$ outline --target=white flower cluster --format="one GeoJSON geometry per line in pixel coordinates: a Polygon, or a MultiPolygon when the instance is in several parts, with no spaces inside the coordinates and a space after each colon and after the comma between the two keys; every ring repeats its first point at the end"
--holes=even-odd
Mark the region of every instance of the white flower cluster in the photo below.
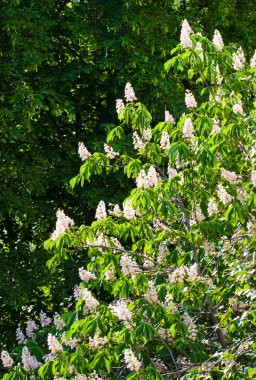
{"type": "Polygon", "coordinates": [[[224,45],[221,34],[220,33],[217,29],[214,32],[213,42],[217,51],[221,51],[223,49],[224,45]]]}
{"type": "Polygon", "coordinates": [[[251,181],[254,187],[256,187],[256,169],[253,169],[251,173],[251,181]]]}
{"type": "Polygon", "coordinates": [[[180,41],[183,48],[192,48],[193,44],[192,45],[192,41],[190,38],[190,34],[193,33],[193,32],[187,20],[185,18],[182,24],[181,32],[180,37],[180,41]]]}
{"type": "Polygon", "coordinates": [[[161,139],[160,141],[160,145],[163,150],[167,150],[170,149],[170,140],[168,132],[166,132],[166,131],[162,133],[161,139]]]}
{"type": "Polygon", "coordinates": [[[91,154],[82,142],[79,142],[78,147],[78,151],[79,157],[80,157],[82,161],[84,161],[91,156],[91,154]]]}
{"type": "Polygon", "coordinates": [[[78,344],[81,340],[80,338],[72,338],[68,339],[67,340],[66,335],[64,332],[62,335],[62,341],[64,344],[72,349],[74,349],[78,344]]]}
{"type": "Polygon", "coordinates": [[[120,261],[121,269],[122,273],[126,276],[131,276],[132,280],[133,279],[135,278],[137,273],[140,272],[138,264],[126,254],[122,254],[120,261]]]}
{"type": "Polygon", "coordinates": [[[119,153],[114,151],[112,147],[111,147],[105,143],[104,144],[104,150],[106,154],[110,159],[114,159],[117,156],[119,156],[119,153]]]}
{"type": "Polygon", "coordinates": [[[217,188],[217,190],[218,196],[221,202],[225,205],[231,201],[232,201],[233,197],[228,193],[227,192],[223,186],[219,184],[217,188]]]}
{"type": "Polygon", "coordinates": [[[254,54],[250,61],[250,66],[251,68],[256,67],[256,49],[254,53],[254,54]]]}
{"type": "Polygon", "coordinates": [[[101,337],[99,336],[99,332],[97,331],[94,336],[93,338],[89,337],[89,349],[94,350],[98,349],[101,346],[103,346],[108,343],[108,338],[107,336],[101,337]]]}
{"type": "Polygon", "coordinates": [[[43,359],[45,363],[49,361],[53,360],[59,355],[55,354],[49,353],[45,355],[44,355],[42,359],[43,359]]]}
{"type": "Polygon", "coordinates": [[[204,248],[206,257],[210,257],[210,256],[215,254],[216,250],[215,252],[215,245],[212,243],[206,241],[204,244],[204,248]]]}
{"type": "Polygon", "coordinates": [[[107,214],[106,209],[105,202],[101,200],[98,205],[96,209],[95,217],[97,220],[101,220],[102,219],[107,218],[107,214]]]}
{"type": "Polygon", "coordinates": [[[76,375],[75,380],[104,380],[95,372],[97,371],[93,371],[92,373],[88,375],[78,374],[76,375]]]}
{"type": "Polygon", "coordinates": [[[58,352],[63,350],[63,348],[62,346],[58,341],[53,335],[49,333],[47,339],[48,347],[51,352],[51,353],[55,354],[58,353],[58,352]]]}
{"type": "Polygon", "coordinates": [[[244,66],[245,60],[246,62],[243,50],[240,46],[236,52],[237,53],[233,53],[233,66],[236,71],[242,70],[244,66]]]}
{"type": "Polygon", "coordinates": [[[42,327],[48,326],[52,321],[52,319],[48,317],[47,316],[42,310],[39,315],[42,327]]]}
{"type": "Polygon", "coordinates": [[[133,131],[133,141],[134,149],[139,151],[140,153],[144,148],[145,144],[141,138],[139,136],[136,130],[134,133],[133,131]]]}
{"type": "Polygon", "coordinates": [[[204,220],[205,218],[204,214],[203,214],[201,209],[197,204],[193,212],[193,220],[194,222],[198,222],[204,220]]]}
{"type": "Polygon", "coordinates": [[[26,323],[26,333],[29,338],[31,338],[34,336],[34,332],[39,328],[36,325],[34,320],[28,320],[26,323]]]}
{"type": "Polygon", "coordinates": [[[158,299],[157,291],[156,289],[153,281],[149,281],[148,284],[149,287],[144,295],[144,297],[148,303],[156,304],[160,301],[158,299]]]}
{"type": "Polygon", "coordinates": [[[164,371],[167,371],[168,369],[166,365],[165,365],[161,359],[157,358],[152,358],[152,361],[154,366],[160,373],[164,371]]]}
{"type": "Polygon", "coordinates": [[[191,91],[187,90],[186,89],[185,96],[185,103],[187,108],[195,108],[197,107],[197,103],[194,96],[191,91]]]}
{"type": "Polygon", "coordinates": [[[1,358],[3,365],[3,367],[8,368],[13,367],[11,366],[15,363],[14,362],[12,358],[9,354],[8,352],[3,350],[1,353],[1,358]]]}
{"type": "Polygon", "coordinates": [[[16,339],[18,343],[18,344],[22,344],[25,340],[25,336],[22,331],[20,327],[19,326],[16,330],[16,339]]]}
{"type": "Polygon", "coordinates": [[[152,137],[152,131],[150,127],[148,128],[143,129],[142,134],[142,138],[146,141],[150,141],[152,137]]]}
{"type": "Polygon", "coordinates": [[[207,208],[208,214],[210,217],[218,213],[218,206],[214,199],[210,199],[208,203],[208,210],[207,208]]]}
{"type": "Polygon", "coordinates": [[[116,108],[117,114],[119,114],[121,110],[125,107],[124,103],[122,99],[116,99],[116,108]]]}
{"type": "Polygon", "coordinates": [[[157,218],[153,219],[153,228],[157,231],[162,231],[167,230],[168,227],[163,223],[162,223],[160,219],[155,219],[157,218]]]}
{"type": "Polygon", "coordinates": [[[83,289],[82,292],[82,297],[85,302],[86,305],[89,310],[92,311],[96,309],[99,304],[99,302],[92,296],[91,292],[87,289],[83,289]]]}
{"type": "Polygon", "coordinates": [[[59,314],[57,313],[55,313],[54,316],[54,324],[57,329],[57,330],[62,331],[66,325],[62,319],[61,319],[59,314]]]}
{"type": "Polygon", "coordinates": [[[150,188],[156,187],[159,179],[159,178],[155,169],[153,166],[150,166],[150,167],[147,175],[144,169],[141,170],[136,180],[137,187],[140,188],[140,187],[145,189],[150,188]]]}
{"type": "Polygon", "coordinates": [[[169,179],[173,179],[178,173],[176,169],[173,168],[168,164],[167,172],[168,176],[169,179]]]}
{"type": "Polygon", "coordinates": [[[169,275],[169,279],[170,283],[176,282],[176,281],[180,282],[184,282],[184,280],[187,276],[189,280],[193,280],[197,278],[198,277],[197,268],[196,264],[193,264],[193,265],[189,267],[187,266],[181,266],[177,268],[170,274],[169,275]]]}
{"type": "Polygon", "coordinates": [[[193,124],[191,118],[187,118],[184,123],[183,128],[182,134],[183,138],[191,138],[195,137],[194,134],[194,129],[193,124]]]}
{"type": "Polygon", "coordinates": [[[158,256],[157,258],[157,262],[158,264],[162,264],[162,263],[167,255],[168,255],[169,251],[166,245],[166,242],[161,242],[159,246],[158,256]]]}
{"type": "Polygon", "coordinates": [[[241,100],[240,100],[235,104],[233,105],[232,109],[235,114],[239,114],[244,115],[243,106],[243,105],[241,100]]]}
{"type": "Polygon", "coordinates": [[[171,113],[167,110],[165,112],[165,121],[171,123],[171,124],[175,124],[175,120],[171,113]]]}
{"type": "Polygon", "coordinates": [[[221,176],[229,182],[233,184],[236,184],[240,182],[240,176],[239,176],[234,172],[229,171],[223,168],[221,168],[221,176]]]}
{"type": "Polygon", "coordinates": [[[188,327],[189,334],[190,334],[192,339],[195,340],[196,340],[197,336],[197,329],[195,324],[191,318],[186,312],[183,317],[183,321],[188,327]]]}
{"type": "Polygon", "coordinates": [[[111,304],[110,303],[109,308],[114,315],[121,321],[126,321],[131,320],[132,316],[132,312],[128,309],[127,304],[127,300],[118,300],[115,304],[111,304]]]}
{"type": "Polygon", "coordinates": [[[132,200],[128,201],[124,203],[123,204],[123,209],[124,217],[129,220],[134,219],[136,216],[136,211],[133,207],[132,205],[132,201],[130,201],[132,200]]]}
{"type": "Polygon", "coordinates": [[[34,356],[30,355],[29,350],[27,346],[24,346],[22,350],[22,363],[24,367],[26,370],[35,369],[39,368],[42,364],[34,356]]]}
{"type": "Polygon", "coordinates": [[[213,119],[213,125],[212,129],[211,134],[215,134],[220,132],[221,130],[220,125],[220,121],[218,120],[213,119]]]}
{"type": "Polygon", "coordinates": [[[95,280],[98,278],[94,275],[96,274],[91,273],[91,272],[86,270],[82,267],[80,268],[79,269],[79,276],[82,281],[89,282],[91,280],[95,280]]]}
{"type": "Polygon", "coordinates": [[[137,98],[135,94],[134,90],[131,84],[128,82],[125,87],[125,98],[127,102],[132,102],[136,100],[137,100],[137,98]]]}
{"type": "Polygon", "coordinates": [[[107,281],[111,281],[115,279],[115,274],[113,268],[108,269],[105,273],[105,280],[107,281]]]}
{"type": "Polygon", "coordinates": [[[57,218],[55,230],[52,234],[52,240],[57,240],[61,235],[65,233],[65,231],[70,229],[70,226],[74,225],[74,221],[70,218],[64,214],[63,210],[58,210],[57,213],[57,218]]]}
{"type": "Polygon", "coordinates": [[[125,349],[124,354],[124,358],[126,366],[126,367],[132,371],[134,371],[138,372],[142,366],[142,363],[138,360],[134,354],[131,349],[125,349]]]}
{"type": "Polygon", "coordinates": [[[117,217],[122,217],[122,212],[118,204],[115,204],[113,210],[113,214],[117,217]]]}

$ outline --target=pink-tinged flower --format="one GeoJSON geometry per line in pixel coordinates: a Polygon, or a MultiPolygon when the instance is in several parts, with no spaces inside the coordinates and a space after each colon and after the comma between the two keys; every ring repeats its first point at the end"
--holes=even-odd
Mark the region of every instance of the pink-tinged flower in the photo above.
{"type": "Polygon", "coordinates": [[[132,102],[136,100],[137,100],[137,98],[135,94],[134,90],[131,84],[128,82],[125,87],[125,98],[127,102],[132,102]]]}
{"type": "Polygon", "coordinates": [[[195,108],[197,107],[197,103],[194,96],[191,91],[187,90],[186,89],[185,98],[185,103],[187,108],[195,108]]]}
{"type": "Polygon", "coordinates": [[[236,71],[239,71],[243,69],[245,61],[246,61],[243,50],[240,46],[237,51],[233,55],[233,66],[236,71]]]}
{"type": "Polygon", "coordinates": [[[142,363],[138,360],[134,354],[131,349],[125,349],[124,354],[124,358],[126,366],[126,367],[132,371],[134,371],[138,372],[142,366],[142,363]]]}
{"type": "Polygon", "coordinates": [[[185,18],[182,24],[181,32],[180,37],[180,41],[183,48],[192,48],[193,44],[191,39],[190,38],[190,34],[193,33],[193,32],[187,20],[185,18]]]}
{"type": "Polygon", "coordinates": [[[217,51],[221,51],[223,49],[224,45],[220,32],[216,29],[214,32],[213,42],[217,51]]]}
{"type": "Polygon", "coordinates": [[[80,157],[82,161],[84,161],[91,156],[91,154],[82,142],[79,142],[78,147],[78,151],[79,157],[80,157]]]}
{"type": "Polygon", "coordinates": [[[14,362],[12,358],[9,354],[8,352],[3,350],[1,353],[1,358],[3,365],[3,367],[8,368],[12,367],[14,363],[14,362]]]}
{"type": "Polygon", "coordinates": [[[116,99],[116,108],[117,114],[119,114],[121,110],[125,107],[124,103],[122,99],[116,99]]]}

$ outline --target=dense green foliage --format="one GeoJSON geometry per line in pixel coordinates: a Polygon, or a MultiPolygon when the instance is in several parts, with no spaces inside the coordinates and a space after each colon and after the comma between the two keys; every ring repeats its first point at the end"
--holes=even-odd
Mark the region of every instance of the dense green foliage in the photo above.
{"type": "Polygon", "coordinates": [[[83,162],[79,174],[71,180],[72,187],[89,182],[93,176],[120,172],[134,187],[127,197],[113,207],[101,201],[97,207],[94,222],[90,225],[73,226],[74,222],[59,210],[55,231],[45,244],[45,248],[53,254],[47,265],[52,268],[67,260],[79,258],[88,269],[79,268],[80,285],[75,288],[74,295],[77,302],[60,318],[56,316],[53,324],[44,315],[38,333],[31,321],[27,324],[27,335],[11,353],[11,358],[6,351],[3,361],[10,368],[4,379],[84,380],[123,379],[167,380],[176,379],[251,379],[255,377],[256,324],[255,299],[255,241],[256,167],[255,132],[256,120],[255,97],[256,54],[250,65],[246,63],[242,51],[223,46],[220,38],[214,43],[198,34],[194,34],[185,22],[182,42],[172,52],[173,57],[164,65],[167,71],[183,75],[196,89],[196,100],[190,90],[183,93],[186,110],[182,107],[176,124],[168,113],[164,122],[155,123],[145,105],[137,101],[132,88],[125,91],[126,104],[118,110],[119,124],[108,133],[107,143],[112,145],[105,154],[100,151],[91,154],[83,147],[82,156],[83,162]]]}
{"type": "MultiPolygon", "coordinates": [[[[101,198],[111,202],[118,201],[132,186],[116,172],[112,176],[112,180],[93,178],[90,185],[72,195],[68,182],[76,173],[79,167],[79,160],[76,153],[78,141],[84,140],[89,148],[96,150],[102,149],[102,142],[112,124],[117,122],[114,106],[116,98],[122,97],[124,84],[129,80],[133,82],[137,94],[151,111],[156,121],[160,121],[165,108],[172,110],[175,116],[185,109],[183,102],[183,86],[190,87],[185,75],[166,74],[162,66],[179,38],[181,20],[186,17],[200,30],[205,30],[211,35],[216,27],[221,30],[225,42],[230,41],[240,44],[251,54],[256,44],[254,31],[255,9],[254,1],[235,2],[225,1],[209,1],[101,0],[88,1],[34,0],[3,0],[0,5],[1,15],[0,49],[1,53],[0,116],[1,185],[0,190],[1,206],[0,219],[1,237],[0,241],[1,251],[0,287],[1,305],[0,330],[3,344],[13,342],[14,330],[18,322],[25,319],[33,304],[32,314],[43,309],[50,312],[58,307],[60,300],[68,296],[77,278],[76,269],[80,263],[67,262],[56,269],[56,273],[50,273],[45,264],[50,255],[42,248],[42,242],[48,235],[58,206],[63,208],[78,222],[90,222],[95,214],[93,210],[101,198]]],[[[69,305],[66,299],[64,306],[69,305]]]]}

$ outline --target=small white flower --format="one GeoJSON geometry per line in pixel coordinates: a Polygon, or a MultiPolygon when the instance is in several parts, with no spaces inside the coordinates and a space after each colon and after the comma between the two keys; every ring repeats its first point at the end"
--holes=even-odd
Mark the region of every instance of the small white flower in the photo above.
{"type": "Polygon", "coordinates": [[[197,103],[194,96],[191,91],[187,90],[186,89],[185,98],[185,103],[187,108],[195,108],[197,107],[197,103]]]}
{"type": "Polygon", "coordinates": [[[236,71],[239,71],[243,69],[245,61],[246,61],[245,58],[243,50],[240,46],[236,52],[237,53],[233,53],[233,66],[236,71]]]}
{"type": "Polygon", "coordinates": [[[183,128],[183,134],[182,134],[184,138],[191,138],[195,137],[194,135],[194,131],[193,124],[191,118],[187,118],[184,123],[183,128]]]}
{"type": "Polygon", "coordinates": [[[78,151],[79,157],[80,157],[82,161],[84,161],[91,156],[91,154],[82,142],[79,142],[78,147],[78,151]]]}
{"type": "Polygon", "coordinates": [[[165,113],[165,121],[171,123],[171,124],[175,124],[175,121],[173,117],[170,113],[170,112],[166,110],[165,113]]]}
{"type": "Polygon", "coordinates": [[[181,32],[180,37],[180,41],[183,48],[192,48],[193,44],[191,39],[190,38],[190,34],[193,33],[193,32],[187,20],[185,18],[182,24],[181,32]]]}
{"type": "Polygon", "coordinates": [[[224,45],[220,32],[216,29],[214,32],[213,42],[215,46],[217,51],[221,51],[223,49],[224,45]]]}
{"type": "Polygon", "coordinates": [[[124,354],[124,358],[126,366],[126,367],[132,371],[134,371],[138,372],[141,367],[142,367],[142,363],[138,360],[134,354],[131,349],[125,349],[124,354]]]}
{"type": "Polygon", "coordinates": [[[98,205],[96,209],[96,212],[95,217],[97,220],[101,220],[102,219],[107,218],[107,214],[106,209],[105,202],[101,200],[98,205]]]}
{"type": "Polygon", "coordinates": [[[137,100],[137,98],[135,94],[134,90],[130,83],[128,82],[125,87],[125,98],[127,102],[132,102],[136,100],[137,100]]]}
{"type": "Polygon", "coordinates": [[[116,99],[116,109],[118,115],[120,112],[125,106],[122,99],[116,99]]]}

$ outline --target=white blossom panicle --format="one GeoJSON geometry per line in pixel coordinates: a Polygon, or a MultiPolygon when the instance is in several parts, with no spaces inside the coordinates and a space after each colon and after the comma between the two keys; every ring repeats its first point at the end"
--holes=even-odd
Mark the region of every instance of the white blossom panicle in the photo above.
{"type": "Polygon", "coordinates": [[[248,195],[245,189],[242,188],[238,188],[240,189],[237,189],[237,197],[243,206],[244,205],[245,205],[247,201],[248,195]]]}
{"type": "Polygon", "coordinates": [[[124,360],[127,368],[131,370],[131,371],[135,371],[138,372],[142,366],[142,363],[138,360],[134,354],[131,349],[125,349],[124,354],[124,360]]]}
{"type": "Polygon", "coordinates": [[[239,71],[243,69],[245,61],[246,61],[243,50],[240,46],[236,52],[237,53],[233,53],[233,68],[237,71],[239,71]]]}
{"type": "Polygon", "coordinates": [[[127,102],[132,102],[137,100],[137,98],[135,94],[134,90],[131,84],[128,82],[125,87],[125,98],[127,102]]]}
{"type": "Polygon", "coordinates": [[[97,371],[93,371],[92,373],[87,375],[81,374],[78,373],[75,377],[75,380],[104,380],[95,372],[97,371]]]}
{"type": "Polygon", "coordinates": [[[95,310],[99,304],[99,302],[92,296],[91,292],[87,289],[83,289],[82,292],[82,296],[88,309],[91,311],[95,310]]]}
{"type": "Polygon", "coordinates": [[[220,33],[217,29],[214,31],[213,42],[217,51],[221,51],[223,49],[224,45],[221,34],[220,33]]]}
{"type": "Polygon", "coordinates": [[[197,222],[204,220],[205,218],[204,214],[202,212],[201,208],[197,205],[193,213],[193,219],[197,222]]]}
{"type": "Polygon", "coordinates": [[[82,267],[80,268],[79,269],[79,276],[82,281],[89,282],[91,280],[95,280],[98,278],[94,275],[96,274],[91,273],[91,272],[86,270],[82,267]]]}
{"type": "Polygon", "coordinates": [[[126,276],[131,276],[133,280],[135,278],[137,273],[140,271],[139,268],[138,264],[131,258],[126,254],[122,254],[120,261],[120,264],[122,273],[126,276]]]}
{"type": "Polygon", "coordinates": [[[218,213],[218,206],[216,202],[215,203],[214,199],[210,199],[208,205],[208,210],[207,208],[208,214],[210,217],[218,213]]]}
{"type": "Polygon", "coordinates": [[[177,268],[170,274],[169,273],[168,279],[169,277],[169,282],[172,283],[177,281],[178,282],[183,282],[187,274],[187,271],[185,266],[181,266],[177,268]]]}
{"type": "Polygon", "coordinates": [[[122,212],[118,204],[115,204],[113,210],[113,214],[117,217],[122,217],[122,212]]]}
{"type": "Polygon", "coordinates": [[[35,369],[39,368],[42,364],[34,356],[30,355],[29,350],[27,346],[24,346],[22,350],[22,363],[24,367],[26,370],[35,369]]]}
{"type": "Polygon", "coordinates": [[[191,318],[186,312],[183,317],[183,322],[188,326],[188,330],[190,335],[193,340],[196,340],[197,336],[197,329],[195,324],[191,318]]]}
{"type": "Polygon", "coordinates": [[[256,67],[256,49],[254,53],[254,54],[250,61],[250,66],[251,68],[256,67]]]}
{"type": "Polygon", "coordinates": [[[141,138],[139,136],[136,130],[134,133],[133,131],[133,141],[134,149],[139,151],[140,153],[144,148],[145,144],[141,138]]]}
{"type": "Polygon", "coordinates": [[[191,138],[195,137],[194,132],[193,124],[191,118],[187,118],[184,123],[183,127],[183,131],[182,132],[183,138],[191,138]]]}
{"type": "Polygon", "coordinates": [[[170,140],[168,132],[163,132],[161,137],[160,144],[160,145],[163,150],[167,150],[170,149],[170,140]]]}
{"type": "Polygon", "coordinates": [[[49,353],[45,355],[41,358],[43,359],[45,363],[49,361],[53,360],[59,355],[55,354],[49,353]]]}
{"type": "Polygon", "coordinates": [[[132,319],[132,312],[128,309],[127,304],[127,300],[118,300],[115,304],[111,304],[110,303],[109,308],[114,315],[121,321],[127,321],[132,319]]]}
{"type": "Polygon", "coordinates": [[[73,348],[77,347],[78,343],[82,341],[81,340],[80,338],[72,338],[68,339],[67,340],[66,335],[64,332],[62,335],[62,341],[64,344],[72,349],[75,349],[73,348]]]}
{"type": "Polygon", "coordinates": [[[190,38],[190,34],[193,33],[193,32],[187,20],[185,18],[182,24],[181,32],[180,37],[180,41],[183,48],[192,48],[193,44],[191,39],[190,38]]]}
{"type": "Polygon", "coordinates": [[[1,358],[3,365],[3,367],[8,368],[12,367],[14,363],[14,362],[12,358],[9,354],[8,352],[3,350],[1,353],[1,358]]]}
{"type": "Polygon", "coordinates": [[[79,142],[78,147],[78,151],[79,157],[80,157],[82,161],[84,161],[90,157],[91,155],[91,154],[82,142],[79,142]]]}
{"type": "Polygon", "coordinates": [[[105,202],[101,200],[98,205],[96,209],[96,212],[95,217],[97,220],[101,220],[102,219],[107,218],[107,214],[106,209],[105,202]]]}
{"type": "Polygon", "coordinates": [[[168,178],[171,179],[172,179],[178,174],[177,170],[173,168],[168,164],[167,172],[168,174],[168,178]]]}
{"type": "Polygon", "coordinates": [[[158,264],[162,264],[167,255],[168,255],[169,251],[167,247],[165,242],[161,242],[159,246],[157,261],[158,264]]]}
{"type": "Polygon", "coordinates": [[[51,353],[55,354],[58,353],[58,352],[63,350],[63,348],[62,346],[58,341],[53,335],[49,333],[47,339],[48,347],[51,352],[51,353]]]}
{"type": "Polygon", "coordinates": [[[142,169],[138,176],[136,180],[137,187],[141,187],[145,189],[150,188],[157,186],[158,181],[159,179],[156,171],[154,167],[152,166],[150,166],[148,173],[147,175],[144,170],[145,169],[142,169]]]}
{"type": "Polygon", "coordinates": [[[114,151],[112,147],[111,147],[105,143],[104,144],[104,150],[106,154],[110,159],[114,159],[115,157],[119,156],[119,153],[114,151]]]}
{"type": "Polygon", "coordinates": [[[70,229],[70,226],[74,225],[74,221],[70,218],[64,214],[63,210],[58,210],[57,213],[57,218],[55,230],[52,234],[52,240],[57,240],[61,235],[65,233],[65,231],[70,229]]]}
{"type": "Polygon", "coordinates": [[[77,301],[81,299],[83,295],[83,292],[81,288],[79,287],[81,286],[75,285],[73,293],[74,295],[75,300],[77,301]]]}
{"type": "Polygon", "coordinates": [[[233,197],[228,193],[227,192],[223,186],[219,184],[217,188],[217,190],[218,196],[221,202],[225,205],[231,201],[232,201],[233,197]]]}
{"type": "Polygon", "coordinates": [[[251,181],[254,187],[256,187],[256,169],[253,169],[251,173],[251,181]]]}
{"type": "Polygon", "coordinates": [[[171,123],[171,124],[175,124],[175,120],[171,113],[167,110],[165,112],[165,121],[171,123]]]}
{"type": "Polygon", "coordinates": [[[31,338],[34,336],[34,332],[39,328],[36,325],[34,320],[28,320],[26,323],[26,333],[29,338],[31,338]]]}
{"type": "Polygon", "coordinates": [[[161,373],[161,372],[165,372],[169,370],[168,369],[167,367],[161,359],[157,358],[153,358],[152,361],[155,368],[161,373]]]}
{"type": "Polygon", "coordinates": [[[221,168],[221,176],[229,182],[233,184],[235,184],[239,183],[240,177],[234,172],[229,171],[223,168],[221,168]]]}
{"type": "Polygon", "coordinates": [[[117,114],[119,114],[121,110],[125,107],[124,103],[122,99],[116,99],[116,108],[117,114]]]}
{"type": "Polygon", "coordinates": [[[239,114],[244,115],[243,106],[241,99],[240,101],[239,99],[238,103],[234,104],[232,108],[232,109],[235,114],[239,114]]]}
{"type": "Polygon", "coordinates": [[[215,254],[216,250],[215,249],[215,245],[212,243],[206,241],[204,244],[205,255],[208,257],[210,257],[210,256],[215,254]]]}
{"type": "Polygon", "coordinates": [[[39,315],[42,327],[48,326],[52,321],[52,319],[48,317],[47,316],[41,309],[41,311],[39,315]]]}
{"type": "Polygon", "coordinates": [[[221,130],[220,125],[220,121],[215,119],[213,119],[213,125],[212,129],[211,134],[215,134],[220,132],[221,130]]]}
{"type": "Polygon", "coordinates": [[[107,281],[111,281],[115,279],[115,274],[113,269],[111,268],[105,272],[105,280],[107,281]]]}
{"type": "Polygon", "coordinates": [[[168,227],[158,219],[156,218],[154,218],[153,221],[153,228],[157,231],[162,231],[167,230],[168,227]]]}
{"type": "Polygon", "coordinates": [[[22,344],[25,340],[25,336],[22,331],[20,327],[19,326],[16,330],[16,339],[18,343],[18,344],[22,344]]]}
{"type": "Polygon", "coordinates": [[[157,304],[159,302],[157,292],[153,281],[149,281],[148,283],[149,287],[144,295],[144,297],[148,303],[157,304]]]}
{"type": "Polygon", "coordinates": [[[187,90],[186,89],[185,96],[185,103],[187,108],[195,108],[197,107],[197,103],[194,96],[191,91],[187,90]]]}
{"type": "Polygon", "coordinates": [[[62,319],[61,319],[59,314],[57,313],[55,313],[54,316],[54,324],[57,329],[57,330],[62,331],[66,325],[62,319]]]}
{"type": "Polygon", "coordinates": [[[128,201],[124,203],[123,204],[123,209],[124,217],[129,220],[134,219],[136,216],[136,211],[133,207],[132,205],[132,201],[128,201]]]}
{"type": "Polygon", "coordinates": [[[152,131],[150,127],[148,128],[143,129],[142,136],[142,138],[146,141],[150,141],[152,137],[152,131]]]}
{"type": "Polygon", "coordinates": [[[99,332],[97,331],[94,336],[93,338],[89,337],[89,349],[94,350],[98,349],[98,348],[107,344],[108,342],[108,338],[107,336],[101,337],[99,336],[99,332]]]}

